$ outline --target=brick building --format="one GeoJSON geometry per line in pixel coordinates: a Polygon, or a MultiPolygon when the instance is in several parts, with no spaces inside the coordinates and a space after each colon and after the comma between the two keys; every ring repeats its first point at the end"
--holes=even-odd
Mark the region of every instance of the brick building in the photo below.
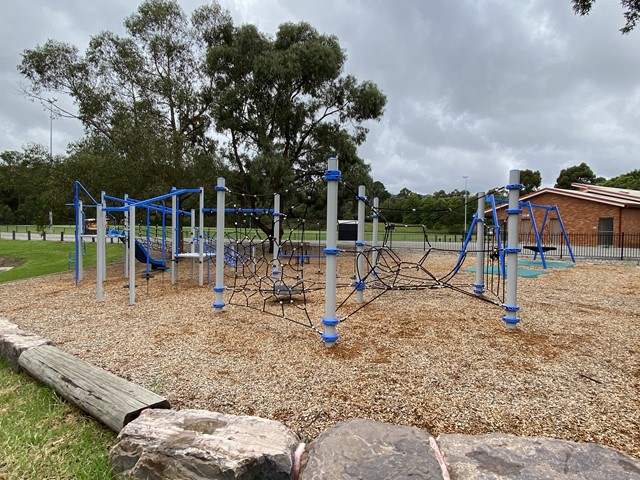
{"type": "MultiPolygon", "coordinates": [[[[521,201],[527,201],[536,205],[557,206],[566,231],[570,235],[572,244],[592,243],[595,238],[599,245],[619,246],[622,241],[629,247],[640,247],[629,243],[640,243],[640,191],[573,183],[572,186],[578,190],[569,190],[554,188],[545,188],[521,197],[521,201]]],[[[534,242],[531,218],[528,210],[524,208],[521,218],[520,230],[523,242],[534,242]]],[[[556,213],[550,211],[544,233],[543,241],[562,233],[556,213]]],[[[540,231],[545,213],[545,209],[534,209],[536,226],[540,231]]],[[[498,210],[501,218],[506,218],[506,205],[499,205],[498,210]]]]}

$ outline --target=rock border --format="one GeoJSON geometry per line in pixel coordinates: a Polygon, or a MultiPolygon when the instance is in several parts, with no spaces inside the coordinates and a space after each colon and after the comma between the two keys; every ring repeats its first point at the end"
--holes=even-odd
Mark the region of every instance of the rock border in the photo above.
{"type": "MultiPolygon", "coordinates": [[[[579,479],[602,480],[617,479],[640,480],[640,461],[612,448],[597,444],[579,443],[549,438],[512,436],[496,433],[485,435],[446,434],[434,439],[426,430],[365,419],[352,419],[338,424],[325,431],[308,445],[301,443],[297,435],[280,422],[254,417],[229,415],[201,410],[184,410],[148,409],[121,429],[109,456],[114,473],[136,479],[239,479],[258,478],[272,480],[366,479],[371,480],[392,478],[489,480],[494,479],[579,479]]],[[[0,317],[0,355],[14,371],[20,371],[19,359],[23,352],[52,343],[0,317]]]]}

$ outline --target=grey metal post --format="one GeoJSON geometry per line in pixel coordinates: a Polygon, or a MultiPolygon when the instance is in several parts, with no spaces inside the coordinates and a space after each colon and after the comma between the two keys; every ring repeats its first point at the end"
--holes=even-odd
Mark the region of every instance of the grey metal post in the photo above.
{"type": "Polygon", "coordinates": [[[280,229],[281,225],[280,214],[280,194],[276,193],[274,195],[273,229],[273,251],[272,274],[274,285],[280,280],[280,264],[279,260],[280,248],[280,229]]]}
{"type": "Polygon", "coordinates": [[[363,303],[364,299],[364,291],[366,287],[364,279],[364,248],[366,244],[364,237],[365,229],[365,207],[366,193],[364,185],[360,185],[358,189],[358,201],[357,232],[356,249],[357,255],[355,284],[356,292],[356,303],[363,303]]]}
{"type": "Polygon", "coordinates": [[[195,269],[195,260],[194,256],[195,252],[195,228],[196,230],[195,223],[195,209],[191,209],[190,214],[190,232],[191,240],[190,244],[191,264],[191,279],[195,278],[194,277],[195,269]]]}
{"type": "Polygon", "coordinates": [[[517,273],[519,246],[519,216],[522,211],[519,202],[520,190],[522,186],[520,183],[520,170],[511,170],[507,187],[509,198],[508,208],[506,212],[508,216],[507,223],[507,244],[505,248],[506,264],[507,262],[506,271],[507,276],[506,283],[506,302],[504,306],[506,312],[503,318],[505,324],[508,329],[516,329],[520,318],[516,315],[520,308],[517,304],[517,273]]]}
{"type": "Polygon", "coordinates": [[[129,266],[129,305],[135,305],[135,283],[136,279],[135,248],[135,226],[136,222],[135,213],[135,207],[133,204],[129,206],[129,220],[130,224],[129,239],[129,260],[128,258],[129,266]]]}
{"type": "Polygon", "coordinates": [[[201,288],[204,284],[204,192],[204,187],[200,187],[199,219],[198,240],[199,252],[198,250],[199,258],[199,269],[198,273],[199,277],[199,285],[201,288]]]}
{"type": "Polygon", "coordinates": [[[105,196],[105,192],[103,190],[101,193],[101,201],[103,220],[102,218],[103,225],[102,223],[103,237],[104,245],[102,251],[102,255],[98,257],[102,262],[102,276],[103,280],[106,280],[106,242],[107,218],[106,211],[103,209],[106,208],[105,196]]]}
{"type": "Polygon", "coordinates": [[[77,272],[77,276],[78,282],[82,281],[84,277],[83,264],[83,238],[84,232],[83,209],[83,202],[79,200],[78,205],[77,216],[77,225],[78,225],[76,241],[78,242],[78,253],[76,261],[77,272]]]}
{"type": "Polygon", "coordinates": [[[484,263],[485,259],[484,244],[485,222],[485,192],[479,192],[478,195],[476,227],[477,240],[476,247],[476,272],[474,288],[474,293],[479,296],[483,294],[485,290],[484,281],[484,263]]]}
{"type": "Polygon", "coordinates": [[[336,290],[337,262],[337,256],[339,252],[337,245],[338,199],[338,185],[341,177],[341,173],[338,169],[338,158],[329,158],[328,165],[324,178],[327,183],[327,213],[326,236],[326,247],[324,250],[326,261],[325,306],[325,314],[322,320],[324,327],[322,338],[327,348],[333,347],[339,338],[336,327],[339,322],[336,316],[336,300],[337,294],[336,290]]]}
{"type": "MultiPolygon", "coordinates": [[[[177,230],[179,223],[177,220],[177,195],[173,195],[171,198],[172,201],[171,220],[171,284],[174,285],[176,284],[177,268],[177,257],[178,247],[177,243],[178,241],[177,230]]],[[[176,189],[173,187],[172,191],[176,189]]]]}
{"type": "MultiPolygon", "coordinates": [[[[124,244],[125,249],[124,254],[124,277],[128,277],[129,261],[128,257],[129,249],[128,242],[125,241],[124,244]]],[[[129,212],[125,210],[124,215],[124,231],[129,233],[130,236],[132,233],[130,229],[129,218],[129,212]]],[[[128,194],[124,194],[125,206],[128,200],[128,194]]]]}
{"type": "Polygon", "coordinates": [[[378,246],[378,239],[379,217],[378,211],[379,209],[379,197],[374,197],[373,201],[372,224],[372,240],[371,244],[372,250],[372,266],[374,270],[374,275],[377,264],[378,252],[377,248],[378,246]]]}
{"type": "Polygon", "coordinates": [[[217,213],[216,232],[216,282],[214,288],[215,296],[215,300],[213,304],[215,313],[221,313],[225,305],[224,298],[224,249],[225,205],[225,178],[219,177],[216,184],[217,200],[216,209],[217,213]]]}
{"type": "Polygon", "coordinates": [[[103,300],[104,265],[103,260],[106,245],[105,230],[105,218],[102,204],[96,206],[97,235],[96,258],[96,302],[102,302],[103,300]]]}

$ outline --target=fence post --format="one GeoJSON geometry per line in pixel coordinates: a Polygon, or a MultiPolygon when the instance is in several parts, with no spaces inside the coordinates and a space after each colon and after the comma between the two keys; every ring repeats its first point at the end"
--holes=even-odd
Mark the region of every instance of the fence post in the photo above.
{"type": "Polygon", "coordinates": [[[31,231],[29,231],[31,230],[27,231],[27,239],[30,240],[31,240],[31,231]]]}
{"type": "Polygon", "coordinates": [[[624,232],[621,232],[620,235],[620,260],[624,260],[624,232]]]}

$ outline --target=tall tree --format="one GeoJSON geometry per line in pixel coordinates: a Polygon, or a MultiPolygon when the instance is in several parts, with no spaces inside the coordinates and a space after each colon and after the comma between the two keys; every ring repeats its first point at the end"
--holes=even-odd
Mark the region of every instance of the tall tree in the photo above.
{"type": "Polygon", "coordinates": [[[527,194],[535,191],[539,189],[541,185],[541,175],[540,171],[534,171],[527,169],[520,171],[520,181],[524,188],[520,194],[527,194]]]}
{"type": "MultiPolygon", "coordinates": [[[[640,1],[636,0],[621,0],[620,3],[624,10],[624,16],[626,21],[625,26],[619,30],[624,34],[628,34],[636,27],[637,23],[640,19],[640,1]]],[[[596,0],[572,0],[573,8],[575,13],[583,16],[589,14],[596,0]]]]}
{"type": "Polygon", "coordinates": [[[207,133],[211,126],[210,112],[214,78],[204,71],[206,49],[215,44],[233,27],[230,16],[215,3],[198,8],[189,20],[175,0],[146,0],[124,23],[126,35],[121,37],[110,32],[103,32],[91,38],[85,54],[81,55],[75,46],[53,40],[23,53],[19,70],[30,82],[28,93],[39,98],[45,90],[69,95],[78,107],[75,116],[82,121],[87,135],[108,140],[113,152],[122,157],[133,167],[138,166],[141,174],[151,171],[163,171],[165,188],[172,186],[195,154],[213,151],[214,142],[207,133]]]}
{"type": "Polygon", "coordinates": [[[597,182],[599,185],[618,188],[636,190],[640,190],[640,169],[636,169],[627,173],[619,175],[610,179],[599,182],[597,182]]]}
{"type": "Polygon", "coordinates": [[[391,193],[388,192],[383,182],[379,181],[374,181],[372,185],[372,197],[378,197],[380,203],[385,201],[391,197],[391,193]]]}
{"type": "Polygon", "coordinates": [[[561,170],[556,182],[555,186],[556,188],[571,189],[575,189],[570,185],[574,183],[595,184],[598,179],[591,168],[584,162],[579,165],[566,168],[561,170]]]}
{"type": "MultiPolygon", "coordinates": [[[[346,56],[335,37],[320,34],[307,23],[281,25],[274,39],[259,32],[254,25],[234,27],[229,14],[215,2],[199,8],[188,19],[175,0],[145,0],[124,23],[127,34],[122,37],[106,31],[93,37],[83,56],[75,46],[51,40],[24,53],[19,69],[30,82],[29,94],[40,97],[46,90],[70,95],[77,104],[76,116],[83,122],[88,136],[73,147],[71,162],[80,168],[108,165],[145,193],[157,183],[162,191],[190,177],[189,171],[220,158],[224,160],[214,166],[228,177],[229,186],[254,198],[263,193],[281,191],[321,178],[326,158],[337,154],[346,182],[372,184],[368,165],[358,156],[357,148],[368,136],[364,122],[381,118],[387,99],[372,82],[358,82],[352,75],[342,75],[346,56]]],[[[345,193],[341,208],[345,209],[354,198],[345,193]]]]}
{"type": "Polygon", "coordinates": [[[321,34],[307,23],[285,23],[280,26],[274,39],[260,32],[252,25],[241,26],[219,44],[211,47],[208,54],[209,73],[215,80],[213,116],[217,132],[225,136],[224,157],[233,175],[230,183],[238,190],[253,194],[280,191],[318,179],[325,169],[327,157],[338,155],[341,169],[351,176],[358,171],[356,183],[371,182],[367,167],[357,153],[357,146],[364,142],[368,131],[363,125],[366,121],[380,119],[387,99],[371,81],[359,82],[351,75],[342,76],[346,56],[335,37],[321,34]]]}
{"type": "Polygon", "coordinates": [[[68,211],[65,206],[65,197],[60,195],[59,174],[63,159],[59,157],[50,157],[48,150],[40,145],[29,145],[22,152],[12,151],[5,151],[0,154],[0,221],[8,223],[30,224],[34,223],[41,228],[47,225],[49,220],[49,211],[53,212],[55,218],[67,218],[68,211]]]}

